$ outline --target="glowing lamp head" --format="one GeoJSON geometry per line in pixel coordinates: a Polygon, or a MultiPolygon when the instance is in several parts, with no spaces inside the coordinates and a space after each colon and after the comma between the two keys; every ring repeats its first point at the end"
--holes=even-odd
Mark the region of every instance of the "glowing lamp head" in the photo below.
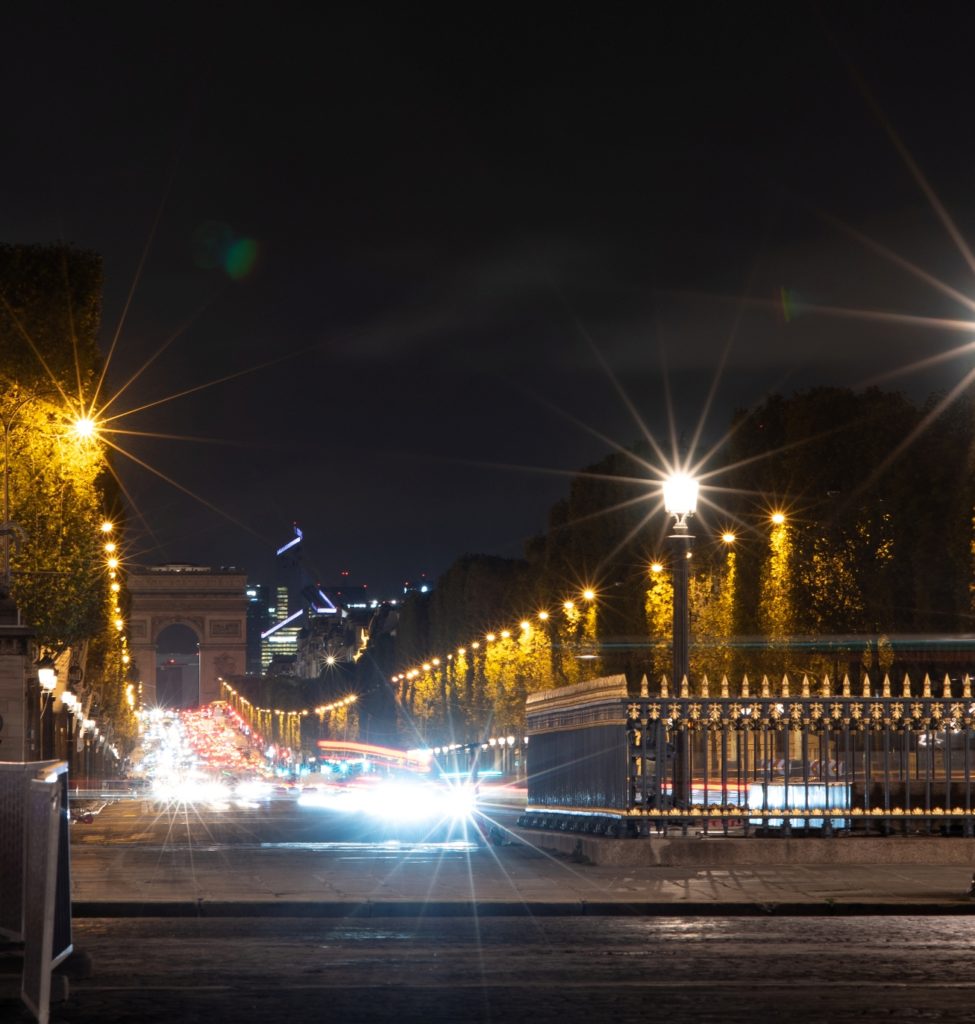
{"type": "Polygon", "coordinates": [[[584,590],[582,596],[585,601],[590,602],[594,600],[596,596],[594,590],[586,588],[588,589],[584,590]]]}
{"type": "Polygon", "coordinates": [[[684,473],[676,473],[667,478],[663,483],[664,505],[667,513],[681,518],[692,515],[696,512],[699,487],[698,481],[684,473]]]}
{"type": "Polygon", "coordinates": [[[538,613],[539,620],[544,622],[549,619],[549,613],[543,610],[538,613]]]}
{"type": "Polygon", "coordinates": [[[110,521],[107,520],[102,522],[101,527],[100,525],[101,532],[107,534],[112,532],[114,528],[114,524],[110,521]]]}
{"type": "Polygon", "coordinates": [[[86,440],[94,438],[97,432],[97,425],[95,421],[87,416],[82,416],[75,419],[72,425],[73,432],[79,439],[86,440]]]}
{"type": "Polygon", "coordinates": [[[57,684],[57,674],[55,669],[54,662],[49,656],[44,656],[37,664],[37,672],[39,684],[44,691],[48,693],[52,692],[55,688],[57,684]]]}
{"type": "Polygon", "coordinates": [[[725,544],[730,545],[735,543],[736,539],[736,535],[732,532],[729,531],[722,534],[722,540],[725,544]]]}
{"type": "Polygon", "coordinates": [[[785,515],[780,511],[776,511],[771,516],[771,521],[774,525],[778,526],[784,524],[785,520],[785,515]]]}
{"type": "Polygon", "coordinates": [[[664,567],[662,563],[658,562],[653,562],[650,566],[650,571],[654,574],[658,574],[662,572],[664,567]]]}

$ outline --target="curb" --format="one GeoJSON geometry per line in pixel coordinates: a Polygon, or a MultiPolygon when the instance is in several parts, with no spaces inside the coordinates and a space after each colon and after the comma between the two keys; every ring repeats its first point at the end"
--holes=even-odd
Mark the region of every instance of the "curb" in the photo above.
{"type": "Polygon", "coordinates": [[[755,868],[911,866],[968,867],[975,865],[975,838],[929,836],[921,837],[791,837],[651,836],[620,839],[551,830],[512,829],[520,841],[547,852],[577,858],[597,866],[639,868],[689,868],[704,869],[755,868]]]}
{"type": "Polygon", "coordinates": [[[793,902],[771,903],[646,902],[584,901],[549,902],[535,901],[418,901],[414,900],[346,902],[246,901],[160,901],[151,903],[130,901],[85,901],[72,904],[72,918],[322,918],[406,918],[441,917],[447,918],[616,916],[621,917],[679,917],[902,916],[975,916],[975,900],[960,899],[956,902],[907,901],[899,902],[793,902]]]}

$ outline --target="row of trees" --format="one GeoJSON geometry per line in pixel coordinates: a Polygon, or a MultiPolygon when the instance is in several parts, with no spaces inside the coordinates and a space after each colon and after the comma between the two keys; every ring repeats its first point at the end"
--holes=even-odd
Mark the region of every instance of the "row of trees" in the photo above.
{"type": "Polygon", "coordinates": [[[0,246],[0,427],[2,431],[2,519],[16,526],[4,545],[4,576],[23,620],[35,630],[42,652],[56,659],[70,651],[70,662],[83,671],[85,705],[119,749],[126,750],[135,742],[135,721],[126,693],[130,669],[116,621],[124,617],[124,593],[120,585],[113,591],[111,573],[106,567],[102,523],[109,520],[120,530],[122,505],[105,448],[97,439],[76,429],[97,388],[102,365],[97,346],[101,296],[101,261],[97,255],[60,246],[0,246]]]}
{"type": "MultiPolygon", "coordinates": [[[[918,406],[900,393],[823,388],[771,397],[757,410],[735,414],[726,440],[703,473],[702,501],[691,529],[696,534],[690,591],[692,640],[691,686],[704,677],[851,674],[897,666],[897,670],[939,671],[938,656],[904,655],[904,636],[969,634],[975,609],[975,476],[972,472],[975,403],[968,395],[943,408],[938,397],[918,406]]],[[[531,541],[522,561],[465,555],[446,572],[431,595],[414,595],[402,611],[395,637],[371,650],[374,667],[397,700],[405,729],[435,742],[476,738],[484,732],[520,730],[526,694],[598,675],[624,673],[634,693],[645,675],[653,688],[671,671],[672,589],[666,538],[670,525],[646,466],[653,461],[650,451],[637,445],[581,472],[551,512],[547,532],[531,541]],[[594,593],[591,602],[579,597],[589,587],[594,593]]]]}

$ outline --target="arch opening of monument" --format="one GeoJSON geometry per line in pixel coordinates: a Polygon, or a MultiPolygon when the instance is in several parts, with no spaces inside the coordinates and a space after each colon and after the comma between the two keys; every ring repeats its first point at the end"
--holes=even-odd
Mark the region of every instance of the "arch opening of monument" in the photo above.
{"type": "Polygon", "coordinates": [[[236,569],[224,569],[184,564],[169,564],[132,572],[127,579],[130,601],[130,651],[139,673],[143,705],[154,706],[165,696],[168,706],[186,707],[220,700],[220,679],[244,674],[246,659],[246,574],[236,569]],[[196,660],[197,681],[195,688],[185,678],[191,671],[191,652],[166,652],[167,643],[188,644],[186,632],[192,634],[199,648],[196,660]],[[179,702],[174,702],[176,672],[167,675],[167,669],[181,668],[179,676],[179,702]],[[172,655],[174,665],[160,667],[161,655],[172,655]],[[181,658],[186,658],[185,674],[181,658]]]}
{"type": "Polygon", "coordinates": [[[194,707],[200,704],[200,637],[192,627],[181,623],[173,623],[162,628],[156,639],[156,702],[159,707],[182,708],[194,707]]]}

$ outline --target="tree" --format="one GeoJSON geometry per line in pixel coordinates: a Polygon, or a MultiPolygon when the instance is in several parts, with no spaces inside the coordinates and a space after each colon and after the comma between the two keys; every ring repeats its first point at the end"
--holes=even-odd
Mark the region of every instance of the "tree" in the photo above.
{"type": "Polygon", "coordinates": [[[0,363],[8,380],[16,380],[25,388],[58,391],[64,400],[75,401],[92,394],[91,383],[102,365],[97,343],[100,319],[102,284],[102,260],[97,254],[62,245],[0,245],[0,363]]]}
{"type": "Polygon", "coordinates": [[[4,429],[4,495],[10,499],[6,517],[20,529],[20,542],[10,550],[11,590],[24,618],[34,627],[42,644],[55,654],[94,634],[103,626],[107,581],[104,573],[99,525],[104,515],[104,466],[99,445],[75,437],[60,407],[46,393],[32,392],[7,377],[0,392],[0,422],[4,429]]]}
{"type": "Polygon", "coordinates": [[[4,546],[4,570],[9,569],[11,592],[23,616],[35,630],[44,652],[57,655],[69,649],[84,651],[86,688],[108,732],[123,749],[134,743],[134,720],[128,699],[129,663],[122,641],[123,587],[106,567],[101,521],[108,515],[121,527],[118,494],[102,444],[78,434],[74,424],[90,407],[102,366],[96,343],[101,299],[101,261],[97,255],[62,246],[0,246],[0,427],[3,431],[3,518],[17,527],[4,546]]]}
{"type": "MultiPolygon", "coordinates": [[[[586,624],[589,645],[600,661],[589,668],[604,674],[626,674],[630,687],[635,690],[647,669],[647,620],[644,608],[648,569],[660,545],[662,522],[650,523],[651,489],[646,468],[648,452],[639,444],[630,451],[616,452],[582,471],[571,481],[568,497],[552,507],[547,533],[528,547],[530,571],[543,606],[560,608],[567,597],[574,601],[585,588],[592,588],[597,596],[593,621],[586,624]]],[[[563,681],[589,676],[563,659],[555,665],[563,681]]],[[[583,639],[564,625],[565,640],[570,643],[583,639]]]]}
{"type": "MultiPolygon", "coordinates": [[[[773,396],[753,414],[738,413],[727,456],[730,467],[724,482],[739,495],[733,511],[758,536],[770,537],[771,551],[754,539],[741,549],[736,623],[739,635],[773,636],[783,650],[790,634],[820,637],[967,630],[971,609],[972,511],[975,500],[972,447],[973,403],[967,395],[946,408],[936,396],[920,408],[898,393],[817,388],[788,397],[773,396]],[[787,531],[777,538],[765,524],[774,505],[785,509],[787,531]]],[[[783,664],[793,672],[859,658],[852,646],[829,646],[828,660],[785,652],[783,664]]]]}
{"type": "MultiPolygon", "coordinates": [[[[899,393],[817,388],[787,396],[773,395],[755,412],[735,414],[729,441],[708,467],[721,490],[722,515],[737,526],[734,547],[709,539],[714,517],[705,506],[697,515],[689,594],[691,629],[691,685],[748,675],[858,674],[860,667],[890,670],[898,653],[892,635],[933,630],[970,632],[975,600],[975,401],[967,395],[949,404],[936,395],[920,408],[899,393]],[[782,511],[782,522],[771,522],[772,511],[782,511]]],[[[432,672],[428,701],[454,733],[465,727],[472,739],[490,722],[511,723],[532,691],[624,671],[633,693],[645,673],[651,680],[670,675],[673,589],[664,559],[657,559],[668,524],[662,515],[651,524],[645,453],[637,446],[582,470],[550,513],[548,531],[529,542],[524,563],[466,554],[439,580],[422,630],[411,625],[397,641],[397,653],[415,659],[451,656],[432,672]],[[580,599],[585,587],[595,593],[590,602],[580,599]],[[514,632],[521,619],[529,632],[514,632]]],[[[416,682],[403,693],[423,696],[416,682]]]]}

